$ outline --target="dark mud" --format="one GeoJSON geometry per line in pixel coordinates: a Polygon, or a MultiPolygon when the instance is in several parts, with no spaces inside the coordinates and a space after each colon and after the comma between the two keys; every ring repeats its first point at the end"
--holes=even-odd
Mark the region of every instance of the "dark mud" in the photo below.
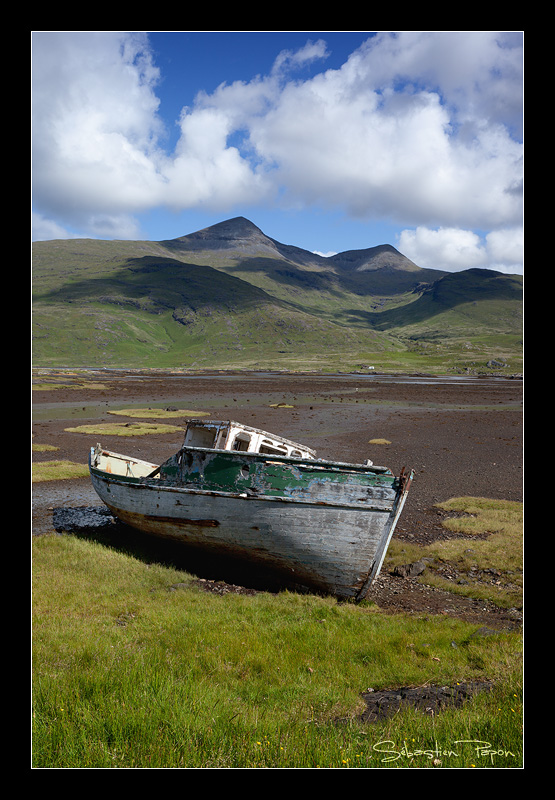
{"type": "Polygon", "coordinates": [[[379,722],[393,716],[405,707],[410,707],[430,716],[439,713],[449,707],[459,708],[468,701],[474,698],[477,693],[492,690],[493,682],[478,682],[462,683],[450,686],[403,687],[398,689],[377,691],[369,690],[362,695],[367,707],[360,718],[365,723],[379,722]]]}
{"type": "MultiPolygon", "coordinates": [[[[266,374],[194,376],[103,372],[84,375],[41,375],[36,381],[66,382],[65,388],[33,392],[33,443],[55,445],[59,450],[34,453],[34,461],[65,459],[85,464],[89,450],[100,437],[103,445],[159,464],[181,446],[181,433],[137,437],[93,436],[68,432],[65,428],[101,421],[123,421],[107,412],[126,407],[174,407],[208,412],[213,419],[233,419],[299,441],[315,449],[319,457],[358,463],[367,458],[398,473],[405,466],[415,470],[415,479],[394,538],[423,545],[452,536],[442,525],[443,514],[435,505],[460,495],[522,501],[522,383],[519,379],[469,378],[437,380],[372,376],[327,376],[266,374]],[[372,439],[387,440],[387,444],[371,443],[372,439]]],[[[522,622],[521,608],[506,610],[429,587],[414,578],[382,573],[368,597],[386,612],[442,614],[465,619],[495,630],[512,630],[522,622]]],[[[33,484],[33,534],[38,535],[57,529],[75,529],[101,539],[115,535],[119,525],[106,517],[88,479],[33,484]]],[[[199,585],[207,591],[253,591],[253,587],[219,574],[201,573],[205,565],[198,566],[199,585]]],[[[128,533],[119,531],[127,546],[131,546],[128,533]]]]}

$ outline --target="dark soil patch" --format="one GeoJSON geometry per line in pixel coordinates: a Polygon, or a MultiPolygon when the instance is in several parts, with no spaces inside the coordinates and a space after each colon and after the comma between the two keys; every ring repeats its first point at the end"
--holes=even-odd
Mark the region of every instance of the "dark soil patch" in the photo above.
{"type": "Polygon", "coordinates": [[[247,595],[251,596],[257,593],[257,590],[242,586],[227,583],[224,581],[215,581],[201,578],[193,581],[193,585],[195,585],[204,591],[218,595],[233,594],[247,595]]]}
{"type": "Polygon", "coordinates": [[[490,691],[493,687],[493,682],[471,682],[458,684],[451,686],[430,686],[411,688],[404,687],[397,689],[377,691],[368,691],[362,694],[367,707],[359,719],[367,724],[381,721],[391,717],[404,708],[411,707],[427,715],[434,715],[449,707],[459,708],[466,702],[475,697],[478,692],[490,691]]]}
{"type": "Polygon", "coordinates": [[[455,617],[468,622],[501,630],[516,630],[522,625],[522,610],[517,608],[502,608],[487,600],[468,598],[419,582],[417,578],[401,578],[381,572],[367,596],[367,600],[373,601],[383,610],[389,613],[400,613],[426,615],[441,615],[455,617]]]}

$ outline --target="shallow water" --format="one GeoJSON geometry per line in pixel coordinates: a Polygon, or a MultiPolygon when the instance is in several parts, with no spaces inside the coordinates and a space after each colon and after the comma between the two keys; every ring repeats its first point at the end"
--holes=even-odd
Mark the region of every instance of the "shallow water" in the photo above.
{"type": "MultiPolygon", "coordinates": [[[[33,404],[32,417],[33,421],[94,419],[104,416],[110,408],[141,408],[145,401],[127,402],[120,400],[108,403],[105,398],[97,400],[87,399],[86,406],[81,402],[52,402],[33,404]]],[[[507,380],[502,377],[481,378],[465,376],[404,376],[369,374],[338,373],[316,377],[340,381],[355,379],[367,385],[374,383],[443,386],[453,385],[480,386],[486,388],[507,380]]],[[[207,380],[221,382],[238,381],[238,375],[195,375],[164,375],[164,380],[172,381],[207,380]]],[[[273,378],[278,377],[276,373],[266,372],[259,372],[240,375],[241,385],[253,383],[263,378],[273,378]]],[[[182,406],[184,401],[181,394],[158,401],[149,401],[148,406],[154,408],[163,408],[169,405],[182,406]]],[[[220,406],[220,399],[203,396],[203,408],[209,410],[211,406],[220,406]]],[[[125,381],[142,381],[145,377],[133,375],[122,375],[117,379],[125,381]]],[[[295,378],[295,376],[280,376],[285,377],[295,378]]],[[[306,376],[299,375],[300,380],[306,376]]],[[[188,402],[194,402],[193,397],[188,402]]]]}

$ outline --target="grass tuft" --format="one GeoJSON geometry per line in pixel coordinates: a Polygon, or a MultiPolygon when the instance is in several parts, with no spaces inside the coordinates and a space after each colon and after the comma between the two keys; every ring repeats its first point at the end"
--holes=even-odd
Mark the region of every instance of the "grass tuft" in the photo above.
{"type": "Polygon", "coordinates": [[[428,566],[420,581],[462,595],[479,599],[489,599],[503,607],[522,607],[523,577],[523,504],[519,502],[462,496],[437,505],[439,509],[456,514],[443,520],[442,524],[451,531],[462,536],[438,541],[427,547],[411,546],[406,543],[393,540],[384,563],[386,568],[411,561],[427,559],[428,566]]]}
{"type": "Polygon", "coordinates": [[[116,415],[126,416],[134,418],[147,418],[160,419],[180,417],[199,417],[208,415],[208,412],[190,410],[186,409],[173,409],[151,408],[145,409],[125,409],[108,411],[109,414],[116,415]]]}
{"type": "Polygon", "coordinates": [[[56,460],[36,463],[32,464],[32,482],[39,482],[55,480],[75,479],[89,476],[89,471],[88,466],[67,460],[56,460]]]}
{"type": "Polygon", "coordinates": [[[171,433],[182,430],[182,428],[177,426],[144,422],[139,423],[104,423],[88,424],[75,427],[66,428],[65,431],[69,432],[100,436],[111,435],[124,437],[171,433]]]}

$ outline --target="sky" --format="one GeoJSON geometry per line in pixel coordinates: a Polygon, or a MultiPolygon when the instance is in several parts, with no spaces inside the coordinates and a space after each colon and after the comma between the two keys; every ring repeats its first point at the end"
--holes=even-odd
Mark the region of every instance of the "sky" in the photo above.
{"type": "Polygon", "coordinates": [[[246,217],[272,239],[325,255],[389,243],[421,267],[458,271],[474,267],[523,273],[523,32],[515,31],[36,31],[31,34],[32,92],[32,240],[83,238],[160,241],[180,237],[236,216],[246,217]]]}

